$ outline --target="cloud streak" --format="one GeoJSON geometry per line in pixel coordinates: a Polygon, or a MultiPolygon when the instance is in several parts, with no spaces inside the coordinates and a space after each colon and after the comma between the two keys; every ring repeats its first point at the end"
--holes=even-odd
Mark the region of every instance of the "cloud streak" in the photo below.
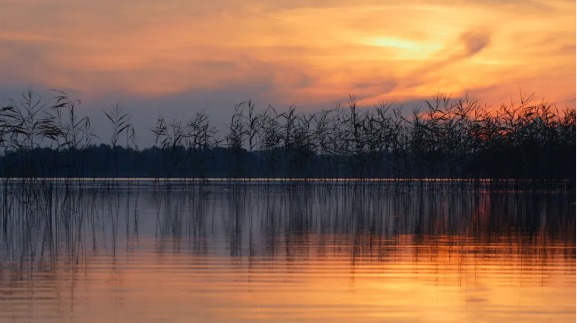
{"type": "Polygon", "coordinates": [[[469,58],[479,53],[490,45],[491,33],[487,30],[469,30],[461,34],[457,42],[452,43],[436,53],[426,65],[413,72],[413,79],[434,72],[441,70],[447,66],[469,58]]]}
{"type": "Polygon", "coordinates": [[[486,31],[474,31],[472,30],[465,33],[461,36],[461,40],[464,44],[465,50],[463,54],[463,58],[471,56],[479,52],[485,48],[490,44],[490,33],[486,31]]]}

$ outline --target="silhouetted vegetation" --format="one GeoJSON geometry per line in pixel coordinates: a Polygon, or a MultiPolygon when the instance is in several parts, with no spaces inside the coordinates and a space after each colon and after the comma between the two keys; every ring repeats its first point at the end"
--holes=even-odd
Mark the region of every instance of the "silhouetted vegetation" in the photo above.
{"type": "Polygon", "coordinates": [[[113,126],[109,144],[93,145],[92,141],[95,136],[88,117],[78,117],[75,106],[78,102],[60,92],[48,105],[28,90],[19,101],[9,100],[0,109],[0,147],[4,152],[0,159],[0,176],[7,178],[86,177],[151,177],[155,178],[188,177],[204,178],[211,177],[245,178],[266,177],[299,178],[535,178],[540,179],[575,178],[575,110],[567,108],[560,110],[554,105],[546,103],[532,104],[530,98],[522,98],[519,105],[503,105],[497,109],[491,109],[468,97],[455,99],[440,94],[407,116],[402,107],[384,104],[361,110],[352,96],[348,106],[308,114],[298,113],[294,106],[281,113],[271,106],[259,113],[251,100],[236,106],[225,131],[219,132],[206,114],[195,112],[189,121],[159,119],[151,130],[156,138],[152,147],[139,150],[134,141],[135,135],[129,116],[118,106],[105,113],[113,126]]]}

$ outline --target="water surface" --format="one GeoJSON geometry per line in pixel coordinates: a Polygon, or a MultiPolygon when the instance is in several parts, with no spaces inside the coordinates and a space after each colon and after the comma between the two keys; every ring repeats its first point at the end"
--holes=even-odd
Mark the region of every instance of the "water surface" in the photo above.
{"type": "Polygon", "coordinates": [[[201,184],[183,181],[48,181],[35,184],[4,181],[0,222],[0,321],[93,322],[198,322],[397,321],[416,322],[575,321],[575,192],[571,182],[549,185],[508,182],[426,181],[252,182],[213,181],[201,184]]]}

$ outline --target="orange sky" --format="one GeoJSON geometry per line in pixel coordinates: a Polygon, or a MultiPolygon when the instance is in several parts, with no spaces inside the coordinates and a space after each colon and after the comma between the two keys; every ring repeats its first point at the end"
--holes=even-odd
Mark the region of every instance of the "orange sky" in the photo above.
{"type": "Polygon", "coordinates": [[[336,102],[353,94],[364,104],[371,105],[381,101],[400,102],[426,98],[439,91],[458,96],[468,92],[486,102],[497,104],[517,98],[520,89],[552,102],[575,106],[575,1],[508,0],[504,1],[465,0],[457,1],[435,0],[399,1],[315,1],[275,1],[249,0],[244,1],[132,0],[121,1],[29,0],[0,0],[0,88],[22,91],[31,86],[38,89],[56,88],[72,92],[82,99],[96,100],[112,96],[117,101],[131,102],[130,98],[174,98],[171,102],[178,103],[181,96],[203,96],[202,104],[239,102],[251,97],[261,104],[311,106],[336,102]]]}

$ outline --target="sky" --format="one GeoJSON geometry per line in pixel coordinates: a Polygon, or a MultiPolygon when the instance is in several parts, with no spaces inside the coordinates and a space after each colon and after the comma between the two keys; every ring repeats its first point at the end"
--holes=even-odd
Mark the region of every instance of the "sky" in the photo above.
{"type": "Polygon", "coordinates": [[[575,66],[576,12],[575,1],[504,0],[324,1],[281,0],[277,1],[252,0],[236,1],[144,0],[100,1],[58,0],[0,0],[0,99],[15,98],[30,88],[49,98],[48,88],[62,90],[83,102],[78,108],[92,117],[97,128],[107,128],[103,112],[118,103],[131,113],[142,143],[147,144],[150,138],[146,133],[160,115],[168,119],[190,118],[197,111],[206,112],[216,124],[226,124],[236,103],[252,99],[260,109],[270,105],[282,109],[292,105],[305,112],[334,107],[339,102],[346,102],[350,94],[356,96],[360,106],[368,107],[381,103],[413,104],[440,92],[459,97],[467,93],[492,106],[518,100],[520,91],[561,106],[575,107],[576,85],[575,66]]]}

